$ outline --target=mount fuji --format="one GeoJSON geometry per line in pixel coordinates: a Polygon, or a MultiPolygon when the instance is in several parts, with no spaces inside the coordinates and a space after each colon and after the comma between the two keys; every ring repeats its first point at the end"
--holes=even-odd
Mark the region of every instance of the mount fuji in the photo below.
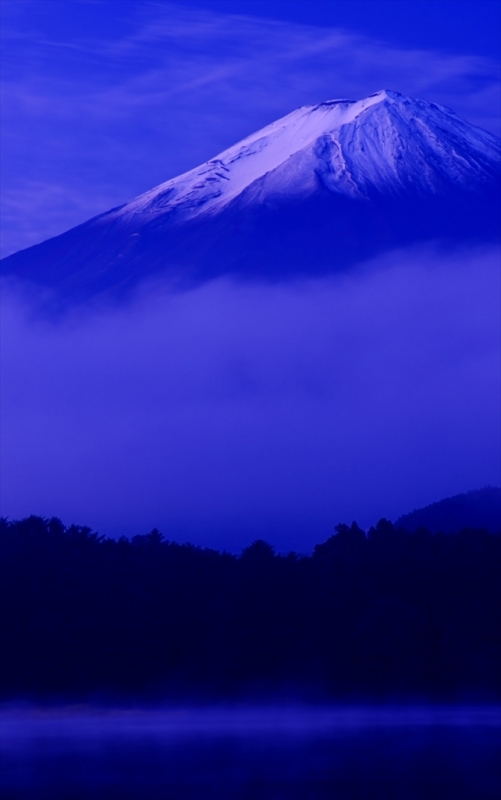
{"type": "Polygon", "coordinates": [[[66,303],[82,302],[104,293],[119,297],[144,280],[161,278],[174,288],[186,288],[221,275],[276,280],[293,275],[323,275],[352,268],[355,264],[388,250],[430,240],[483,242],[500,240],[501,139],[462,120],[448,108],[383,90],[360,101],[334,100],[300,108],[239,142],[206,163],[64,233],[2,260],[1,273],[55,291],[66,303]]]}

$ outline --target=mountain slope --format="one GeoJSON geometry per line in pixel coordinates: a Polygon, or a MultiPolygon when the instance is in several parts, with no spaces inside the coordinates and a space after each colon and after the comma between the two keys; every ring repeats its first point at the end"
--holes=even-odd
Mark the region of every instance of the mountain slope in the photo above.
{"type": "Polygon", "coordinates": [[[361,101],[336,100],[297,110],[247,138],[200,167],[171,180],[125,204],[52,239],[3,259],[1,271],[60,291],[67,298],[82,300],[102,291],[124,291],[147,277],[162,275],[175,285],[186,286],[226,273],[274,279],[291,274],[320,274],[336,271],[390,248],[428,240],[499,240],[501,140],[465,122],[448,109],[385,90],[361,101]]]}
{"type": "Polygon", "coordinates": [[[501,529],[501,487],[487,487],[486,488],[453,496],[414,511],[399,518],[395,525],[412,532],[422,527],[434,533],[440,532],[453,533],[466,527],[475,528],[485,528],[494,533],[499,533],[501,529]]]}

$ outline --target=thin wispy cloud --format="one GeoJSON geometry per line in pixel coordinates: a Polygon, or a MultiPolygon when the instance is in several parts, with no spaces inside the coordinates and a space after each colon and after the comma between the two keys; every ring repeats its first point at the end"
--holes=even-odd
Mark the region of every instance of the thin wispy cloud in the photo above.
{"type": "MultiPolygon", "coordinates": [[[[31,2],[19,3],[4,2],[3,150],[3,196],[2,255],[54,235],[212,157],[242,137],[299,106],[341,96],[358,98],[384,87],[447,105],[472,122],[499,133],[499,68],[494,62],[482,57],[400,49],[350,31],[326,29],[242,16],[226,16],[171,3],[141,3],[129,18],[129,4],[112,4],[117,16],[116,33],[98,36],[76,30],[71,40],[49,36],[39,10],[31,2]]],[[[95,10],[103,6],[100,2],[90,4],[95,10]]]]}

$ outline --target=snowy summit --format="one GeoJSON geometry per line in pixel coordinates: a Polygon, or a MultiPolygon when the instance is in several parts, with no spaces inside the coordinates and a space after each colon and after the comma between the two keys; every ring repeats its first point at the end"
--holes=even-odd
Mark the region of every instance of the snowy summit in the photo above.
{"type": "Polygon", "coordinates": [[[103,292],[124,292],[146,278],[168,277],[170,285],[189,286],[222,274],[278,279],[293,274],[322,274],[348,268],[385,250],[434,239],[450,242],[500,240],[501,142],[497,137],[465,122],[447,108],[384,90],[360,101],[334,100],[301,108],[249,136],[199,167],[157,186],[122,206],[105,213],[57,237],[6,258],[2,263],[2,272],[50,288],[71,301],[81,301],[103,292]]]}
{"type": "Polygon", "coordinates": [[[496,137],[464,122],[449,109],[417,100],[411,100],[395,92],[384,90],[360,101],[334,100],[298,109],[238,143],[201,166],[146,192],[116,212],[116,216],[131,219],[136,215],[160,215],[176,210],[187,218],[209,211],[217,212],[258,181],[252,200],[261,200],[274,195],[309,195],[317,189],[318,178],[331,191],[359,199],[367,198],[376,192],[397,194],[408,189],[437,192],[448,182],[471,188],[485,184],[499,168],[500,148],[496,137]]]}

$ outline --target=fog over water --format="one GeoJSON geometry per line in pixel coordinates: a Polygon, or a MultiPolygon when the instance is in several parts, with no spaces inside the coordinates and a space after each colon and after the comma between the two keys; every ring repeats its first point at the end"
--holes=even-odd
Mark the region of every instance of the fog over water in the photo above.
{"type": "Polygon", "coordinates": [[[341,798],[440,798],[495,800],[501,779],[497,754],[501,740],[501,709],[494,707],[372,707],[245,706],[184,708],[110,709],[91,707],[39,708],[4,706],[0,711],[2,766],[0,770],[0,785],[6,795],[18,798],[122,798],[167,797],[214,798],[341,798]]]}
{"type": "Polygon", "coordinates": [[[80,705],[35,707],[4,704],[0,709],[2,736],[1,752],[13,751],[42,736],[47,741],[80,740],[84,743],[94,738],[119,737],[124,739],[142,736],[165,738],[185,736],[265,736],[272,734],[291,736],[331,735],[335,732],[354,733],[365,730],[396,729],[439,727],[465,728],[474,727],[491,729],[501,728],[501,708],[496,706],[401,706],[341,706],[297,704],[276,704],[266,705],[241,703],[234,705],[208,706],[191,706],[179,705],[152,708],[144,707],[113,707],[80,705]]]}
{"type": "Polygon", "coordinates": [[[341,277],[270,284],[217,280],[186,293],[173,294],[159,286],[151,286],[124,305],[75,311],[54,321],[38,316],[21,288],[5,285],[2,303],[2,514],[15,518],[33,513],[61,517],[65,523],[87,524],[108,535],[143,533],[156,526],[169,538],[237,550],[259,535],[283,549],[307,550],[332,534],[333,524],[354,519],[366,527],[382,516],[392,518],[445,496],[500,482],[500,277],[498,248],[483,248],[453,251],[431,246],[388,255],[341,277]]]}

